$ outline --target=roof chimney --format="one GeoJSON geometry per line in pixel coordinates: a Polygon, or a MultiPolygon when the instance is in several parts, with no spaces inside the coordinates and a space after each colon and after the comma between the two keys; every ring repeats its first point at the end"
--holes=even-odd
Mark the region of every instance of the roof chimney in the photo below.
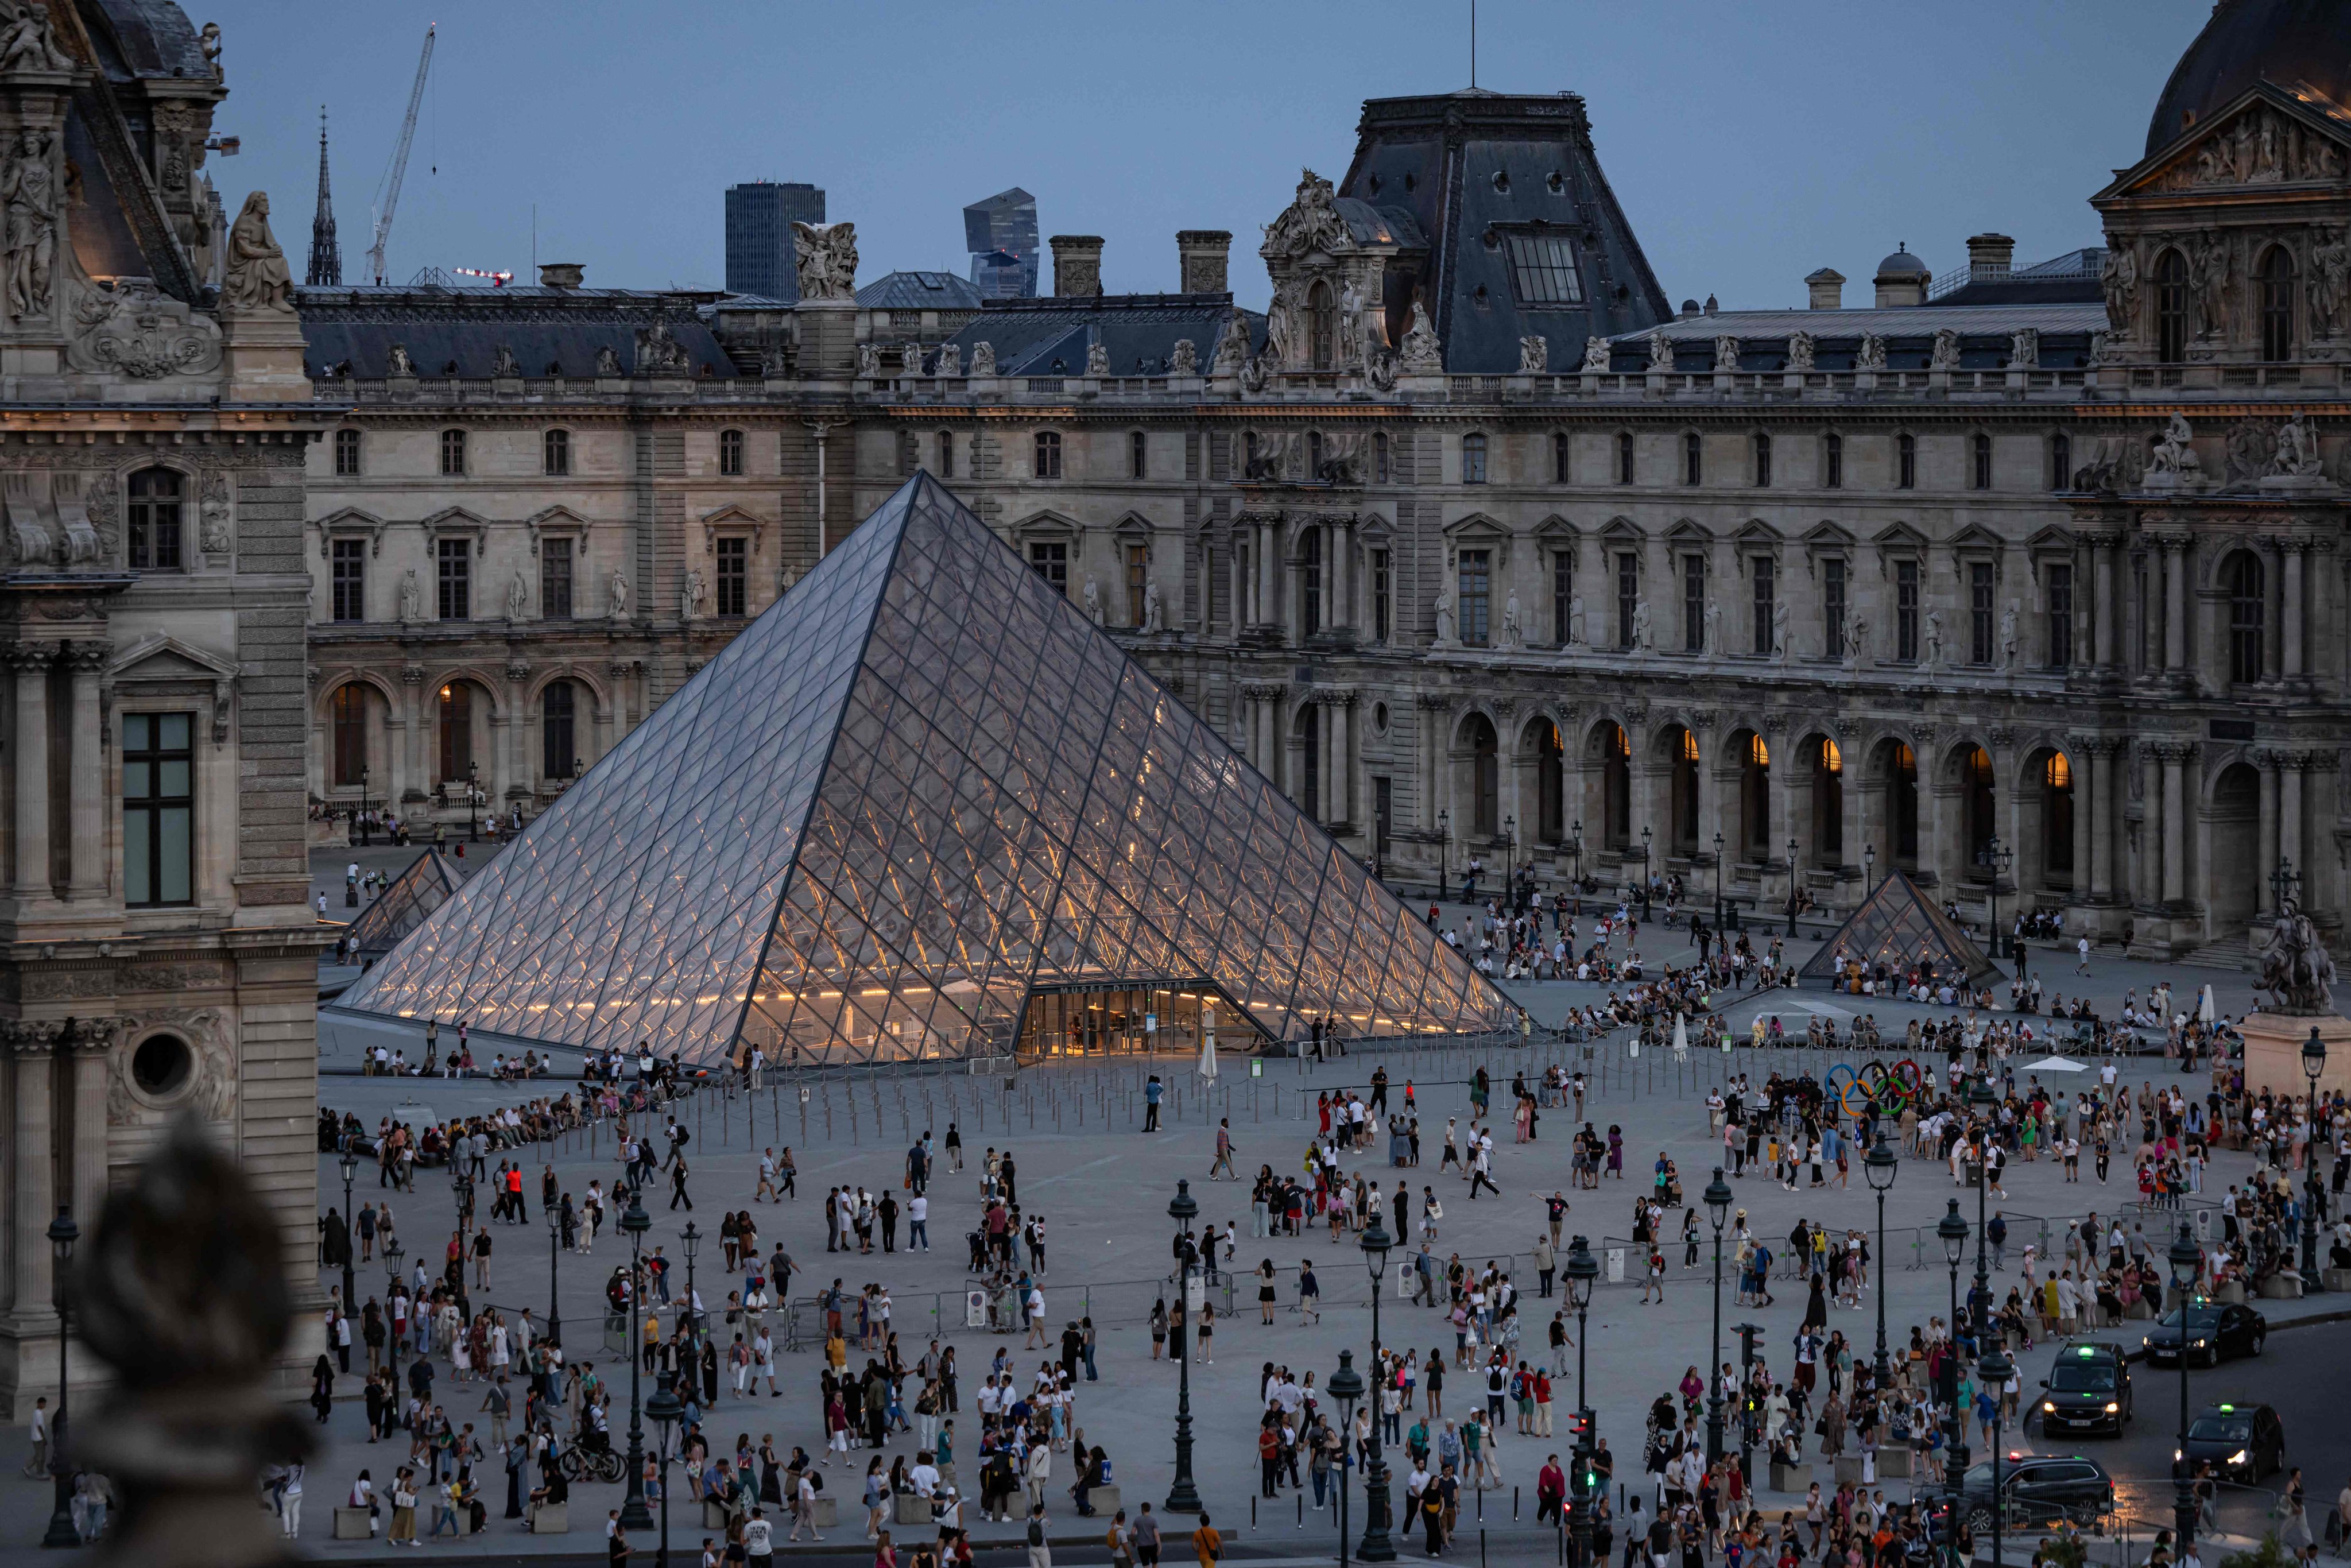
{"type": "Polygon", "coordinates": [[[1232,235],[1229,231],[1182,230],[1176,235],[1179,256],[1179,291],[1189,294],[1228,292],[1228,259],[1232,235]]]}
{"type": "Polygon", "coordinates": [[[1846,278],[1832,267],[1823,267],[1806,277],[1804,280],[1808,289],[1808,308],[1816,310],[1842,309],[1842,289],[1846,278]]]}
{"type": "Polygon", "coordinates": [[[1970,281],[2004,277],[2011,272],[2015,241],[2010,236],[1995,233],[1986,233],[1969,237],[1967,242],[1970,281]]]}
{"type": "Polygon", "coordinates": [[[564,263],[546,263],[539,266],[539,279],[541,287],[552,288],[578,288],[583,286],[584,264],[564,263]]]}
{"type": "Polygon", "coordinates": [[[1876,307],[1880,308],[1921,306],[1925,304],[1927,292],[1932,275],[1922,260],[1907,251],[1907,245],[1900,245],[1896,252],[1882,258],[1874,279],[1876,307]]]}
{"type": "Polygon", "coordinates": [[[1701,314],[1701,308],[1696,298],[1686,298],[1681,305],[1678,319],[1684,320],[1697,319],[1701,314]]]}
{"type": "Polygon", "coordinates": [[[1054,298],[1097,298],[1102,295],[1101,259],[1104,242],[1101,236],[1075,235],[1054,235],[1049,240],[1054,254],[1054,298]]]}

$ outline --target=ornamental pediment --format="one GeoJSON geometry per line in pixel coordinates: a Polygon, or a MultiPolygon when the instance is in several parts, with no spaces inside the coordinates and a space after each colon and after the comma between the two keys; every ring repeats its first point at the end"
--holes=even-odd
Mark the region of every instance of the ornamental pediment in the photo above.
{"type": "Polygon", "coordinates": [[[2125,175],[2103,194],[2114,196],[2276,185],[2340,184],[2351,176],[2351,126],[2328,110],[2262,81],[2231,106],[2125,175]]]}

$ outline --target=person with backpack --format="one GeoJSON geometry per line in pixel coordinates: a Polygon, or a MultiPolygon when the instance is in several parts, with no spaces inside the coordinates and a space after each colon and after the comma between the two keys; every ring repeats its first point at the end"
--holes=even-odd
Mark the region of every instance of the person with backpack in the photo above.
{"type": "Polygon", "coordinates": [[[1050,1548],[1046,1531],[1046,1515],[1044,1504],[1032,1503],[1028,1521],[1026,1533],[1029,1568],[1051,1568],[1050,1548]]]}

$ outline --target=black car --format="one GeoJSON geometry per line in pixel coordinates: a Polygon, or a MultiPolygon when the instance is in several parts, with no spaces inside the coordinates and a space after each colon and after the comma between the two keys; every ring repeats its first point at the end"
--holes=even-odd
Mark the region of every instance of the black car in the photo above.
{"type": "MultiPolygon", "coordinates": [[[[2110,1476],[2098,1462],[2080,1456],[2012,1454],[2001,1460],[2001,1492],[2006,1502],[2002,1529],[2047,1524],[2062,1518],[2079,1523],[2093,1521],[2113,1510],[2114,1488],[2110,1476]]],[[[1989,1534],[1992,1525],[1992,1465],[1988,1461],[1972,1465],[1965,1474],[1962,1485],[1962,1528],[1970,1536],[1989,1534]]]]}
{"type": "Polygon", "coordinates": [[[2133,1414],[2131,1387],[2124,1347],[2102,1342],[2068,1346],[2057,1356],[2037,1407],[2043,1434],[2053,1437],[2062,1434],[2094,1433],[2120,1437],[2133,1414]]]}
{"type": "MultiPolygon", "coordinates": [[[[2283,1467],[2284,1443],[2282,1420],[2268,1405],[2220,1403],[2208,1406],[2189,1426],[2184,1453],[2190,1463],[2209,1465],[2213,1475],[2226,1479],[2255,1484],[2283,1467]]],[[[2176,1460],[2182,1450],[2175,1449],[2176,1460]]]]}
{"type": "Polygon", "coordinates": [[[2143,1341],[2149,1363],[2171,1363],[2182,1355],[2182,1339],[2186,1338],[2186,1354],[2190,1364],[2217,1364],[2221,1359],[2238,1355],[2259,1356],[2265,1342],[2267,1326],[2264,1317],[2242,1303],[2220,1303],[2199,1301],[2187,1311],[2187,1332],[2182,1335],[2182,1310],[2176,1308],[2160,1318],[2143,1341]]]}

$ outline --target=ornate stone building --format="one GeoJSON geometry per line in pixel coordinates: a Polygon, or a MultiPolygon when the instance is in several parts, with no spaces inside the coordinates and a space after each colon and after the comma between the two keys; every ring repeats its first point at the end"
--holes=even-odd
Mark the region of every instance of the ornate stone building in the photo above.
{"type": "Polygon", "coordinates": [[[580,291],[306,294],[321,392],[353,405],[335,441],[311,453],[313,789],[336,801],[425,795],[471,765],[503,804],[549,792],[920,465],[947,483],[1279,782],[1392,879],[1426,886],[1470,858],[1614,882],[1648,865],[1770,912],[1799,883],[1833,914],[1897,864],[1979,920],[2025,905],[2149,955],[2234,954],[2283,892],[2336,923],[2346,900],[2344,501],[2348,83],[2314,83],[2306,19],[2288,0],[2232,0],[2185,56],[2136,165],[2093,199],[2107,240],[2028,267],[1991,232],[1943,277],[1897,248],[1852,309],[1833,267],[1809,277],[1807,311],[1671,308],[1606,182],[1580,99],[1469,92],[1367,103],[1353,162],[1335,183],[1309,171],[1260,243],[1276,292],[1264,318],[1232,308],[1224,234],[1179,234],[1176,294],[1102,297],[1098,238],[1055,236],[1055,293],[922,326],[859,304],[849,225],[803,231],[797,306],[580,291]],[[526,337],[539,313],[611,334],[609,349],[526,337]]]}
{"type": "Polygon", "coordinates": [[[277,1208],[290,1260],[308,1260],[315,1239],[315,959],[322,942],[305,895],[302,528],[305,450],[330,423],[304,378],[286,266],[257,192],[231,223],[203,172],[214,108],[225,95],[217,28],[196,29],[170,0],[65,0],[0,7],[0,616],[8,670],[1,722],[0,1128],[5,1128],[8,1197],[0,1243],[0,1410],[21,1421],[37,1393],[56,1396],[57,1343],[47,1225],[65,1207],[88,1229],[101,1197],[184,1112],[211,1124],[277,1208]]]}

